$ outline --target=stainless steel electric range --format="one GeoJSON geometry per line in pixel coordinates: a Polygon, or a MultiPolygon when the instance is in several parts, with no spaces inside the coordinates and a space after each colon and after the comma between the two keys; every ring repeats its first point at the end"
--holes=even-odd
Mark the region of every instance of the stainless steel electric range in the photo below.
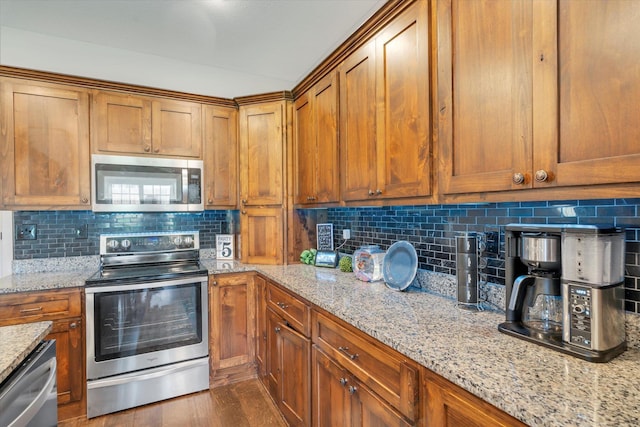
{"type": "Polygon", "coordinates": [[[86,282],[87,414],[88,418],[207,389],[209,385],[207,270],[199,263],[199,232],[179,232],[175,233],[156,233],[104,235],[100,238],[100,270],[86,282]]]}

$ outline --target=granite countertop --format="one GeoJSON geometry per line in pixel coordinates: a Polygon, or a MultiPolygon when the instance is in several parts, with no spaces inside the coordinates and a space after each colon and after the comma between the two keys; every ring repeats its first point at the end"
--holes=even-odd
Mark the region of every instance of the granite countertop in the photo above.
{"type": "MultiPolygon", "coordinates": [[[[454,299],[430,292],[398,292],[388,289],[383,282],[367,283],[356,280],[354,274],[299,264],[286,266],[248,265],[233,261],[220,261],[213,259],[201,259],[211,274],[250,271],[258,271],[314,304],[330,312],[431,370],[531,426],[623,426],[640,425],[640,352],[636,336],[627,338],[631,349],[606,364],[591,363],[502,334],[496,326],[505,319],[502,313],[488,310],[480,312],[458,308],[454,299]]],[[[77,286],[81,285],[94,271],[67,273],[16,274],[0,280],[0,293],[77,286]]],[[[638,326],[634,315],[634,334],[638,326]]]]}
{"type": "Polygon", "coordinates": [[[46,322],[40,322],[0,327],[0,342],[1,346],[0,353],[0,383],[4,381],[13,371],[35,348],[45,337],[52,328],[52,323],[48,321],[46,322]]]}

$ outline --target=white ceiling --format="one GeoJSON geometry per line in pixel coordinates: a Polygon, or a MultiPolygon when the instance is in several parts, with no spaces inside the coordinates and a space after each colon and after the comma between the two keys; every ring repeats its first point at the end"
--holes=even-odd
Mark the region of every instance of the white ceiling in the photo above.
{"type": "Polygon", "coordinates": [[[384,4],[386,0],[0,0],[0,64],[62,73],[228,98],[291,89],[307,75],[377,10],[384,4]]]}

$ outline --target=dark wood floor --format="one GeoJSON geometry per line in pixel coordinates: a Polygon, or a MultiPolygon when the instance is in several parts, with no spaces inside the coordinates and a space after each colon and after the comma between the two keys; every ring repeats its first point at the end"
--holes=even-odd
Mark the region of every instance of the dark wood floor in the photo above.
{"type": "Polygon", "coordinates": [[[87,420],[79,419],[62,422],[58,427],[77,427],[81,426],[100,427],[128,427],[171,427],[175,426],[184,427],[198,427],[202,426],[221,427],[287,427],[281,415],[259,380],[256,379],[219,387],[214,389],[132,409],[87,420]]]}

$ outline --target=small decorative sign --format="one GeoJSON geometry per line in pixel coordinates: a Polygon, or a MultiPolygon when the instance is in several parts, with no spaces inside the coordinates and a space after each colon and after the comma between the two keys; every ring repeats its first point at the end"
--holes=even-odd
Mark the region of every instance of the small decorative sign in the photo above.
{"type": "Polygon", "coordinates": [[[234,240],[234,234],[217,234],[216,237],[216,260],[233,260],[235,255],[234,240]]]}
{"type": "Polygon", "coordinates": [[[333,223],[322,223],[316,225],[317,231],[317,251],[326,250],[331,251],[334,249],[333,234],[333,223]]]}

